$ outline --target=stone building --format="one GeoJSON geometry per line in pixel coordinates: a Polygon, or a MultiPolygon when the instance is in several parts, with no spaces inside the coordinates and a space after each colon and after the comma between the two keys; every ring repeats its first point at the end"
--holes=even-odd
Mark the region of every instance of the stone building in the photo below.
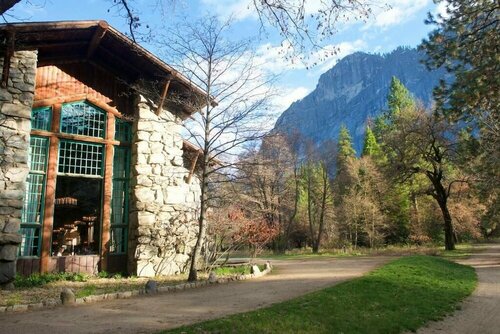
{"type": "Polygon", "coordinates": [[[182,122],[202,107],[205,93],[182,75],[103,21],[79,21],[73,22],[29,23],[0,25],[0,65],[2,69],[0,93],[0,285],[9,285],[16,272],[26,275],[36,272],[68,271],[92,273],[102,270],[146,276],[178,273],[185,270],[196,238],[200,188],[195,171],[199,151],[181,138],[182,122]]]}

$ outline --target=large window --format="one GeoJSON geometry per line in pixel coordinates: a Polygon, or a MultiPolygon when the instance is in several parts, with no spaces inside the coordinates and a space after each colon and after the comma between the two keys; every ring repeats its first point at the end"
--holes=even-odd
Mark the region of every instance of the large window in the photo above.
{"type": "Polygon", "coordinates": [[[27,180],[27,187],[22,213],[21,232],[23,237],[19,253],[21,257],[40,256],[42,247],[50,249],[50,256],[100,254],[104,210],[108,209],[110,213],[109,219],[106,223],[110,225],[110,235],[109,252],[115,254],[125,254],[127,250],[128,227],[130,156],[131,124],[85,101],[64,104],[57,109],[57,105],[32,109],[31,123],[32,131],[29,152],[29,164],[30,170],[27,180]],[[52,237],[42,241],[42,230],[44,222],[45,190],[48,186],[56,191],[48,194],[53,204],[52,237]],[[112,174],[106,173],[105,159],[113,160],[112,174]],[[103,192],[105,188],[112,193],[111,202],[104,199],[103,192]],[[110,145],[114,145],[114,155],[105,155],[110,153],[110,145]],[[114,117],[114,128],[106,130],[114,117]]]}
{"type": "Polygon", "coordinates": [[[21,218],[21,228],[22,240],[19,252],[19,256],[39,256],[41,243],[41,230],[43,219],[44,193],[45,187],[46,169],[48,153],[48,138],[32,136],[30,140],[29,156],[28,163],[30,170],[27,180],[26,194],[24,200],[21,218]]]}

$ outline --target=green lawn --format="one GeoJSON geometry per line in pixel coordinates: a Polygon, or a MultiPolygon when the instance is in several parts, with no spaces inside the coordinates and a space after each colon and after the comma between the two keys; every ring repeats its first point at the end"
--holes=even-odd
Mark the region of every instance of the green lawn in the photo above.
{"type": "Polygon", "coordinates": [[[407,330],[414,331],[430,320],[437,320],[450,313],[458,307],[458,303],[472,292],[476,285],[477,278],[473,268],[457,264],[437,257],[425,256],[409,256],[394,261],[360,278],[345,282],[332,287],[263,309],[179,328],[161,333],[337,333],[400,333],[407,330]]]}

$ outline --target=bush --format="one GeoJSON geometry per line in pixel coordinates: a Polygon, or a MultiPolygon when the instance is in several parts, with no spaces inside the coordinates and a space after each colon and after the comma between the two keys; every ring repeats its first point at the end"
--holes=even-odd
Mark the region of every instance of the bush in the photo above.
{"type": "Polygon", "coordinates": [[[52,282],[61,281],[86,282],[89,276],[87,274],[79,273],[68,273],[64,272],[62,273],[51,273],[37,274],[33,274],[29,276],[23,276],[17,275],[14,282],[15,287],[19,288],[23,288],[38,287],[52,282]]]}

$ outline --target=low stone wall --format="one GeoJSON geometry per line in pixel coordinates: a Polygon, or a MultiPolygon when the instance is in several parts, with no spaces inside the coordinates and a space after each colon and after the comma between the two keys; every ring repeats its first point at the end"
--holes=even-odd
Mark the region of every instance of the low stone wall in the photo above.
{"type": "MultiPolygon", "coordinates": [[[[11,57],[8,84],[6,88],[0,87],[0,287],[9,287],[10,283],[15,278],[17,249],[21,241],[21,236],[19,232],[21,220],[21,212],[26,185],[26,179],[29,171],[28,162],[28,156],[31,126],[30,118],[34,94],[37,57],[37,51],[21,51],[16,53],[11,57]]],[[[3,58],[0,58],[0,68],[3,68],[3,58]]]]}
{"type": "Polygon", "coordinates": [[[195,245],[198,228],[197,219],[199,208],[200,189],[199,180],[194,176],[189,184],[186,181],[189,171],[183,160],[181,129],[182,119],[165,110],[158,117],[154,112],[157,107],[141,96],[134,126],[134,136],[132,150],[130,234],[129,239],[129,272],[139,276],[152,277],[158,275],[171,275],[186,271],[192,249],[195,245]]]}

